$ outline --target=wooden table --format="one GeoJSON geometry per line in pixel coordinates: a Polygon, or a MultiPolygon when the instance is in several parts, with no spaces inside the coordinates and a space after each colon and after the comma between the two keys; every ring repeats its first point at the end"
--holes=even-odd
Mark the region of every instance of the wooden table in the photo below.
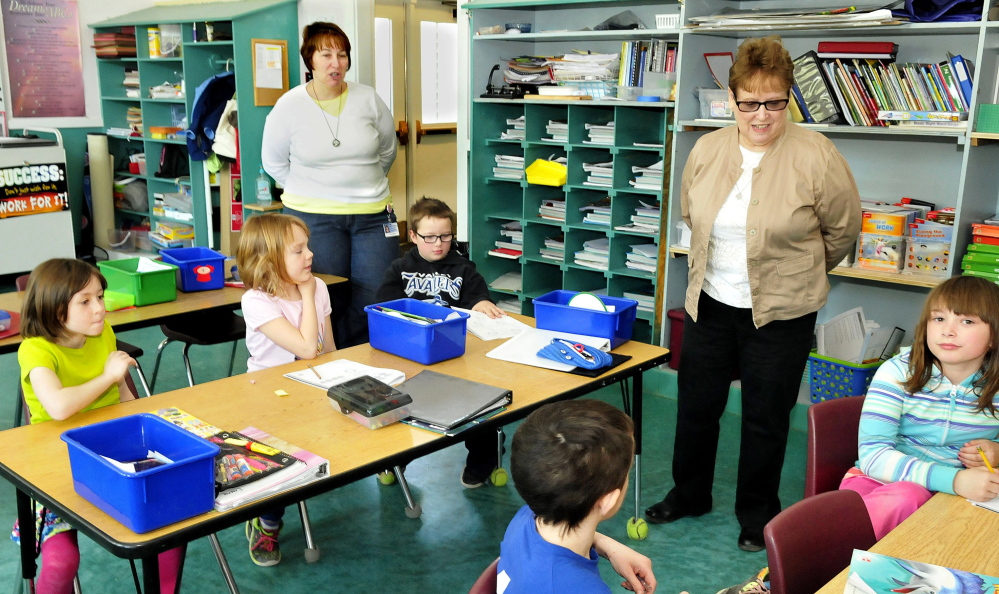
{"type": "MultiPolygon", "coordinates": [[[[991,576],[999,576],[999,549],[996,545],[996,536],[999,532],[999,514],[974,506],[965,499],[957,496],[941,493],[937,494],[869,550],[873,552],[913,561],[929,563],[991,576]]],[[[820,590],[818,594],[842,594],[845,590],[849,569],[845,569],[820,590]]]]}
{"type": "MultiPolygon", "coordinates": [[[[178,290],[176,300],[167,302],[120,310],[108,313],[106,319],[117,332],[159,324],[169,317],[194,311],[201,311],[219,308],[233,309],[238,308],[245,290],[241,288],[224,287],[219,290],[202,291],[186,293],[178,290]]],[[[20,312],[25,292],[0,293],[0,309],[20,312]]],[[[0,340],[0,354],[15,352],[23,339],[19,334],[0,340]]],[[[346,282],[345,278],[332,275],[316,274],[328,285],[346,282]]]]}
{"type": "MultiPolygon", "coordinates": [[[[632,414],[636,421],[636,515],[639,507],[642,397],[642,373],[669,360],[668,349],[631,341],[614,350],[633,358],[596,379],[487,358],[485,354],[502,342],[484,342],[468,334],[464,356],[430,366],[435,371],[513,390],[513,403],[506,411],[457,437],[447,437],[398,423],[372,432],[333,409],[322,390],[282,377],[284,373],[305,369],[305,363],[300,361],[75,415],[68,421],[53,421],[0,432],[0,476],[17,486],[19,510],[30,525],[29,496],[41,501],[111,553],[124,558],[142,558],[146,591],[156,591],[158,580],[156,554],[258,516],[263,509],[292,504],[462,441],[472,432],[488,431],[522,418],[544,403],[577,397],[614,383],[632,379],[632,414]],[[220,428],[237,431],[251,425],[329,460],[331,477],[228,512],[212,512],[144,534],[135,534],[75,493],[73,489],[67,449],[58,436],[67,429],[125,415],[174,406],[220,428]],[[286,397],[275,395],[276,389],[288,392],[286,397]]],[[[373,366],[402,370],[409,378],[427,367],[375,349],[366,344],[323,355],[312,364],[343,358],[373,366]]],[[[22,570],[24,577],[34,576],[33,542],[22,539],[22,570]]]]}

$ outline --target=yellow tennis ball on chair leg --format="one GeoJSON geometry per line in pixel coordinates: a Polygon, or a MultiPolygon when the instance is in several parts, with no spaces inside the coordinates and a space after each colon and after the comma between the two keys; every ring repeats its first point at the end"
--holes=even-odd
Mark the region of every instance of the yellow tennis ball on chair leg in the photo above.
{"type": "Polygon", "coordinates": [[[506,485],[508,481],[508,474],[505,469],[500,467],[493,470],[490,477],[490,480],[494,486],[501,487],[506,485]]]}
{"type": "Polygon", "coordinates": [[[649,529],[646,520],[639,518],[633,517],[628,520],[627,527],[627,533],[630,539],[635,540],[645,540],[648,536],[649,529]]]}

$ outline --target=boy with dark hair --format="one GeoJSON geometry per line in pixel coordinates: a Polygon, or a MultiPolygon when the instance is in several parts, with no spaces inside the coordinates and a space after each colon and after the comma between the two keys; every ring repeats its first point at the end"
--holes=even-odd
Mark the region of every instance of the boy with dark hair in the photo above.
{"type": "Polygon", "coordinates": [[[598,400],[570,400],[546,405],[529,415],[516,432],[512,440],[511,471],[516,488],[527,504],[520,509],[508,527],[502,544],[498,572],[498,592],[502,594],[539,593],[609,593],[610,589],[601,579],[597,563],[597,555],[607,558],[616,572],[624,578],[623,587],[638,593],[651,594],[656,586],[650,559],[596,531],[599,523],[612,517],[622,505],[628,486],[628,477],[634,452],[633,424],[630,418],[615,407],[598,400]]]}

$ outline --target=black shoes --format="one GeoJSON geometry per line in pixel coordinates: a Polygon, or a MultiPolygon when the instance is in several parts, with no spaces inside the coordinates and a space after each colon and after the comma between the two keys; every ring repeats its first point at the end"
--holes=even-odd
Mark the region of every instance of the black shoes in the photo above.
{"type": "Polygon", "coordinates": [[[753,552],[761,551],[765,549],[765,542],[762,530],[757,530],[746,528],[741,529],[738,539],[738,547],[744,551],[753,552]]]}
{"type": "Polygon", "coordinates": [[[646,519],[649,523],[658,524],[670,523],[684,517],[694,517],[704,515],[710,511],[710,506],[702,509],[689,509],[680,505],[667,496],[664,500],[646,509],[645,514],[646,519]]]}

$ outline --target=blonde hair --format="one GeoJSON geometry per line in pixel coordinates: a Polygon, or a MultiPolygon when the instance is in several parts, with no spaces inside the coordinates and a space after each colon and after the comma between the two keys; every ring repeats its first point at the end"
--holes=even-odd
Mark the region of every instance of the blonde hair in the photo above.
{"type": "Polygon", "coordinates": [[[293,238],[293,229],[298,226],[309,237],[308,226],[299,218],[289,215],[268,213],[250,218],[243,227],[236,253],[236,258],[239,274],[246,288],[258,290],[273,296],[282,295],[284,284],[294,284],[285,267],[285,252],[287,245],[293,238]]]}
{"type": "Polygon", "coordinates": [[[75,294],[81,291],[95,278],[99,281],[103,290],[107,288],[107,281],[96,267],[80,260],[59,258],[46,261],[36,267],[30,275],[21,311],[21,333],[24,338],[38,337],[54,342],[65,335],[65,324],[69,304],[75,294]]]}
{"type": "Polygon", "coordinates": [[[736,97],[739,90],[750,92],[777,91],[788,92],[794,84],[794,64],[788,52],[784,47],[779,36],[773,35],[768,37],[747,39],[738,49],[736,57],[729,73],[729,88],[736,97]]]}

